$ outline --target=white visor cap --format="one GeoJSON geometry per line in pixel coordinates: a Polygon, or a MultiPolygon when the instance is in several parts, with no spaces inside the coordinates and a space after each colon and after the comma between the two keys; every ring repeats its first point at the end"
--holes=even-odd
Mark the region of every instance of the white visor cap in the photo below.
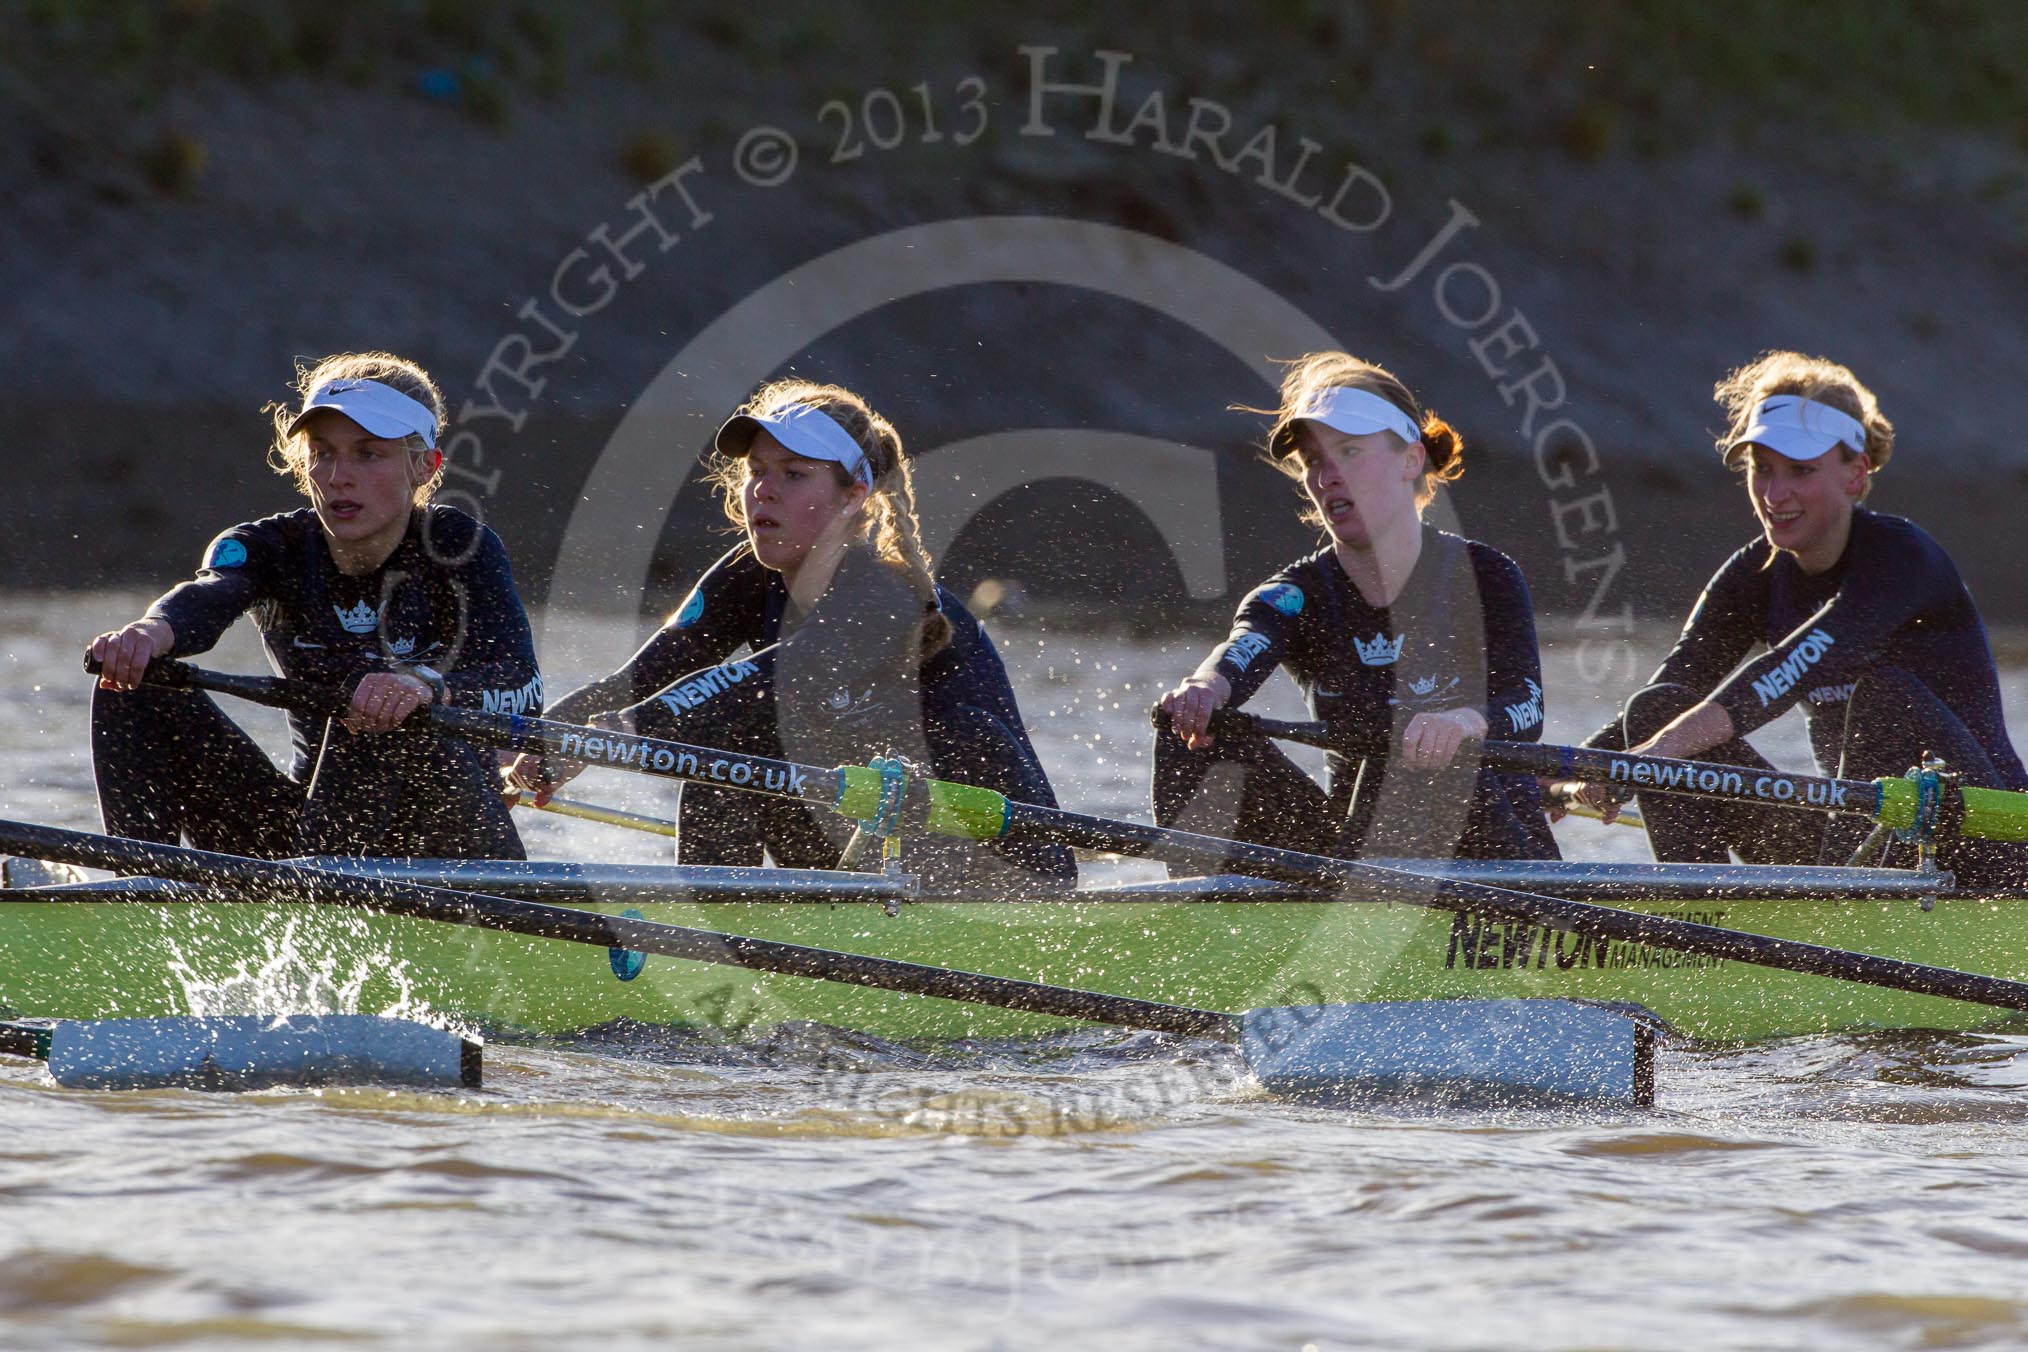
{"type": "MultiPolygon", "coordinates": [[[[1349,387],[1330,387],[1317,393],[1295,416],[1296,420],[1317,422],[1347,435],[1363,435],[1390,430],[1407,443],[1420,440],[1420,430],[1410,416],[1390,401],[1367,390],[1349,387]]],[[[1284,455],[1294,447],[1283,448],[1284,455]]]]}
{"type": "Polygon", "coordinates": [[[426,405],[379,381],[352,378],[328,381],[314,389],[305,401],[301,412],[289,423],[288,432],[293,435],[315,410],[328,408],[344,414],[372,436],[384,439],[397,439],[419,435],[427,447],[436,449],[438,425],[436,417],[426,405]]]}
{"type": "Polygon", "coordinates": [[[801,457],[838,464],[870,489],[874,482],[874,471],[862,447],[833,419],[813,405],[792,404],[770,415],[736,414],[722,425],[713,441],[720,454],[738,458],[749,454],[755,434],[765,430],[786,449],[801,457]]]}
{"type": "Polygon", "coordinates": [[[1791,393],[1767,397],[1756,409],[1752,425],[1727,445],[1723,455],[1729,464],[1738,448],[1750,444],[1758,444],[1793,460],[1804,461],[1818,459],[1840,443],[1863,455],[1865,448],[1864,426],[1852,416],[1822,403],[1791,393]]]}

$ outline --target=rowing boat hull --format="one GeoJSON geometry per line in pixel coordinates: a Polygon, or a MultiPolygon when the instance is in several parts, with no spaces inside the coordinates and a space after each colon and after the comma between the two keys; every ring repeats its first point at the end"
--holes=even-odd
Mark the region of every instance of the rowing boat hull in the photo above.
{"type": "MultiPolygon", "coordinates": [[[[755,901],[614,901],[591,908],[615,911],[630,903],[653,920],[1227,1011],[1277,1005],[1472,996],[1561,997],[1640,1004],[1697,1039],[1736,1041],[1864,1027],[1974,1028],[1999,1016],[1985,1007],[1626,944],[1598,944],[1575,934],[1402,904],[1273,900],[1186,888],[1121,891],[1081,900],[908,903],[891,916],[879,901],[823,902],[806,893],[755,901]]],[[[603,949],[304,903],[166,901],[137,904],[97,900],[0,906],[0,1004],[8,1014],[67,1018],[333,1010],[439,1016],[497,1033],[562,1035],[625,1021],[745,1032],[803,1019],[889,1037],[955,1038],[1036,1034],[1065,1025],[1047,1017],[651,956],[635,979],[620,981],[603,949]]],[[[1758,933],[2028,980],[2028,899],[1792,898],[1743,897],[1719,891],[1697,900],[1676,896],[1614,904],[1758,933]]]]}

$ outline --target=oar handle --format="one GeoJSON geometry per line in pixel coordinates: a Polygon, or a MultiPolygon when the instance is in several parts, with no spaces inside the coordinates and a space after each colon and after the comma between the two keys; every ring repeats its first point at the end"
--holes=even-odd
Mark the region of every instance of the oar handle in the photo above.
{"type": "MultiPolygon", "coordinates": [[[[270,707],[318,715],[342,712],[348,704],[348,693],[337,688],[281,678],[244,675],[207,670],[178,659],[158,657],[148,663],[142,678],[145,684],[169,688],[193,689],[226,694],[270,707]]],[[[84,659],[84,671],[95,676],[101,674],[103,664],[88,653],[84,659]]]]}
{"type": "MultiPolygon", "coordinates": [[[[1727,764],[1656,757],[1593,748],[1490,740],[1479,745],[1479,762],[1499,771],[1608,784],[1629,795],[1645,791],[1713,797],[1759,805],[1851,813],[1886,820],[1889,826],[1908,827],[1915,819],[1914,786],[1901,779],[1864,781],[1795,774],[1727,764]]],[[[2028,798],[1995,790],[1964,789],[1965,833],[1991,839],[2028,839],[2028,798]]],[[[1249,733],[1331,749],[1350,755],[1370,754],[1334,738],[1324,722],[1271,719],[1241,710],[1221,709],[1212,714],[1211,729],[1216,734],[1249,733]]],[[[1167,714],[1154,710],[1157,726],[1166,726],[1167,714]]]]}
{"type": "MultiPolygon", "coordinates": [[[[1387,739],[1334,736],[1323,722],[1276,719],[1241,709],[1219,708],[1210,715],[1209,730],[1215,736],[1257,736],[1302,743],[1357,758],[1388,755],[1391,747],[1387,739]]],[[[1158,704],[1150,708],[1150,721],[1158,730],[1169,731],[1172,725],[1171,715],[1158,704]]]]}
{"type": "Polygon", "coordinates": [[[678,824],[667,819],[624,811],[565,797],[552,797],[545,802],[538,802],[532,795],[517,794],[512,806],[555,814],[654,834],[674,839],[678,837],[678,824]]]}

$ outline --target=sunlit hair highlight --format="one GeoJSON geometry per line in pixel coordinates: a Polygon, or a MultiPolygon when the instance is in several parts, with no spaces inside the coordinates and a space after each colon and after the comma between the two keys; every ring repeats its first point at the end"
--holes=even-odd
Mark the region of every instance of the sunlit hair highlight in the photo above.
{"type": "MultiPolygon", "coordinates": [[[[383,383],[430,409],[440,430],[446,422],[446,404],[440,388],[419,364],[385,351],[333,354],[313,363],[299,359],[291,388],[296,391],[296,402],[272,402],[261,410],[271,417],[273,434],[267,461],[278,474],[291,478],[300,493],[310,496],[309,457],[305,430],[291,434],[288,429],[313,391],[332,380],[361,379],[383,383]]],[[[416,506],[426,505],[443,479],[443,464],[419,434],[400,438],[408,452],[412,476],[417,482],[411,499],[416,506]]]]}
{"type": "MultiPolygon", "coordinates": [[[[1297,439],[1301,415],[1327,390],[1337,387],[1358,388],[1387,400],[1417,425],[1425,452],[1425,468],[1415,490],[1418,511],[1433,499],[1437,484],[1456,480],[1463,472],[1463,442],[1459,434],[1434,412],[1423,408],[1403,382],[1385,368],[1343,352],[1325,350],[1280,363],[1286,367],[1279,408],[1268,409],[1234,406],[1236,410],[1274,417],[1267,441],[1267,462],[1301,487],[1305,476],[1297,439]]],[[[1308,499],[1300,520],[1321,529],[1325,524],[1320,511],[1308,499]]],[[[1403,450],[1409,444],[1390,431],[1387,435],[1403,450]]]]}
{"type": "MultiPolygon", "coordinates": [[[[925,613],[920,651],[924,661],[950,643],[951,627],[938,609],[932,559],[922,541],[913,488],[911,464],[896,428],[861,396],[840,386],[790,378],[764,384],[734,414],[773,419],[791,407],[808,406],[827,415],[859,445],[873,471],[873,483],[855,529],[883,562],[904,572],[925,613]]],[[[719,491],[721,507],[727,519],[744,532],[747,525],[744,504],[745,457],[714,453],[707,463],[707,476],[719,491]]],[[[824,463],[842,490],[858,481],[845,467],[831,462],[824,463]]]]}
{"type": "MultiPolygon", "coordinates": [[[[1715,386],[1714,397],[1727,413],[1730,423],[1717,445],[1729,468],[1741,469],[1745,461],[1744,448],[1727,449],[1755,423],[1755,411],[1764,400],[1775,395],[1795,395],[1824,404],[1858,420],[1864,429],[1865,451],[1869,472],[1861,500],[1872,490],[1872,475],[1884,469],[1892,455],[1895,435],[1893,425],[1881,414],[1876,397],[1845,365],[1789,350],[1773,350],[1725,375],[1715,386]]],[[[1858,454],[1841,443],[1837,450],[1848,465],[1858,454]]]]}

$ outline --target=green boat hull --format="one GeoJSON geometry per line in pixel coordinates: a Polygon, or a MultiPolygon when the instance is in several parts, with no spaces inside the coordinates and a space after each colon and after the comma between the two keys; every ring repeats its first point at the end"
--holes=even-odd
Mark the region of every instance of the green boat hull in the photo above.
{"type": "MultiPolygon", "coordinates": [[[[1569,997],[1644,1005],[1685,1035],[1724,1042],[1862,1028],[1973,1029],[2006,1016],[1993,1008],[1626,944],[1599,944],[1570,933],[1395,903],[1149,899],[908,903],[893,916],[879,903],[799,900],[634,903],[653,920],[1225,1011],[1293,1004],[1458,997],[1569,997]]],[[[1067,1026],[1044,1016],[652,956],[633,980],[618,979],[606,949],[304,903],[121,903],[96,900],[0,906],[0,1003],[10,1015],[64,1018],[333,1010],[441,1017],[500,1035],[561,1035],[625,1021],[748,1032],[802,1019],[900,1039],[1031,1035],[1067,1026]]],[[[1927,908],[1915,899],[1680,899],[1615,904],[1768,935],[2028,980],[2028,900],[1943,897],[1927,908]]]]}

